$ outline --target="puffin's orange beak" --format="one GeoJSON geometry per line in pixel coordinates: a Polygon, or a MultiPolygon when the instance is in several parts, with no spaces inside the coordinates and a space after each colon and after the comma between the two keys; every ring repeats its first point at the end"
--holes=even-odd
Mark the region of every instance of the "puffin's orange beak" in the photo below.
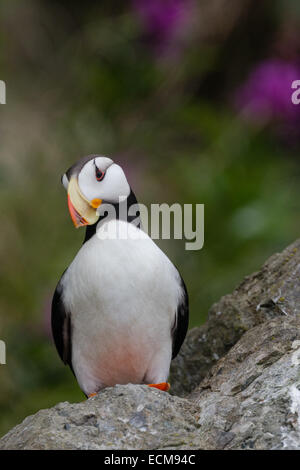
{"type": "Polygon", "coordinates": [[[97,222],[99,218],[96,208],[97,209],[103,201],[100,199],[95,199],[92,201],[87,200],[81,192],[76,177],[72,177],[70,181],[68,187],[68,206],[71,218],[73,222],[75,227],[78,228],[82,226],[91,225],[97,222]]]}
{"type": "Polygon", "coordinates": [[[80,228],[78,227],[89,225],[88,221],[82,216],[79,213],[72,204],[70,196],[68,193],[68,206],[71,218],[74,224],[75,228],[80,228]]]}

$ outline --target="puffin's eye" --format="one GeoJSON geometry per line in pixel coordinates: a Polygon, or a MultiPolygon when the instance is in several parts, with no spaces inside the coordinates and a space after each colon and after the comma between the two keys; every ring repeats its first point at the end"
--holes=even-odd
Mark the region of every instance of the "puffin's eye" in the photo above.
{"type": "Polygon", "coordinates": [[[102,172],[99,168],[95,166],[95,173],[97,181],[101,181],[104,177],[105,176],[105,172],[102,172]]]}

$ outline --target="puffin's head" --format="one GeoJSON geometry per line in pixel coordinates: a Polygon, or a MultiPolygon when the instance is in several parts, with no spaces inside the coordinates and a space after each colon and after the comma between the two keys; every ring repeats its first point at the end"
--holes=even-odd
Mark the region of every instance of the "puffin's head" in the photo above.
{"type": "Polygon", "coordinates": [[[71,217],[76,228],[87,225],[91,225],[97,222],[99,215],[97,211],[102,202],[114,204],[118,203],[128,197],[130,193],[130,188],[125,175],[121,167],[113,162],[110,158],[98,155],[89,155],[81,159],[68,169],[62,178],[62,182],[68,193],[68,205],[71,217]]]}

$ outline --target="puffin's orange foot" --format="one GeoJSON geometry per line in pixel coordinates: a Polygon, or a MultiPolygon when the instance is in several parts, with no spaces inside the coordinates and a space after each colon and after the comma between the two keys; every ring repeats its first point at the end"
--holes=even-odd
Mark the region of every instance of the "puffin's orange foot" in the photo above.
{"type": "Polygon", "coordinates": [[[163,391],[169,391],[170,387],[170,384],[168,383],[162,382],[164,383],[152,384],[146,384],[150,387],[156,388],[163,391]]]}
{"type": "Polygon", "coordinates": [[[91,398],[97,395],[96,391],[95,393],[92,393],[88,395],[88,398],[91,398]]]}

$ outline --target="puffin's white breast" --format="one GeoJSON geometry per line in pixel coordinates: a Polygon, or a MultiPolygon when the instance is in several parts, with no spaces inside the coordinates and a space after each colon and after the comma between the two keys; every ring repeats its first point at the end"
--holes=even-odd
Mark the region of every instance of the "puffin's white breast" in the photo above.
{"type": "Polygon", "coordinates": [[[91,393],[105,386],[121,383],[141,383],[156,361],[158,368],[168,369],[171,358],[171,330],[179,300],[182,294],[179,275],[176,269],[167,257],[147,235],[137,239],[140,230],[133,225],[126,222],[114,220],[102,225],[99,235],[94,236],[87,242],[82,247],[62,279],[63,291],[63,299],[66,309],[71,313],[72,335],[72,364],[80,386],[87,393],[91,393]],[[116,234],[116,227],[124,235],[124,229],[128,230],[128,236],[125,240],[120,237],[101,239],[104,231],[116,234]]]}

